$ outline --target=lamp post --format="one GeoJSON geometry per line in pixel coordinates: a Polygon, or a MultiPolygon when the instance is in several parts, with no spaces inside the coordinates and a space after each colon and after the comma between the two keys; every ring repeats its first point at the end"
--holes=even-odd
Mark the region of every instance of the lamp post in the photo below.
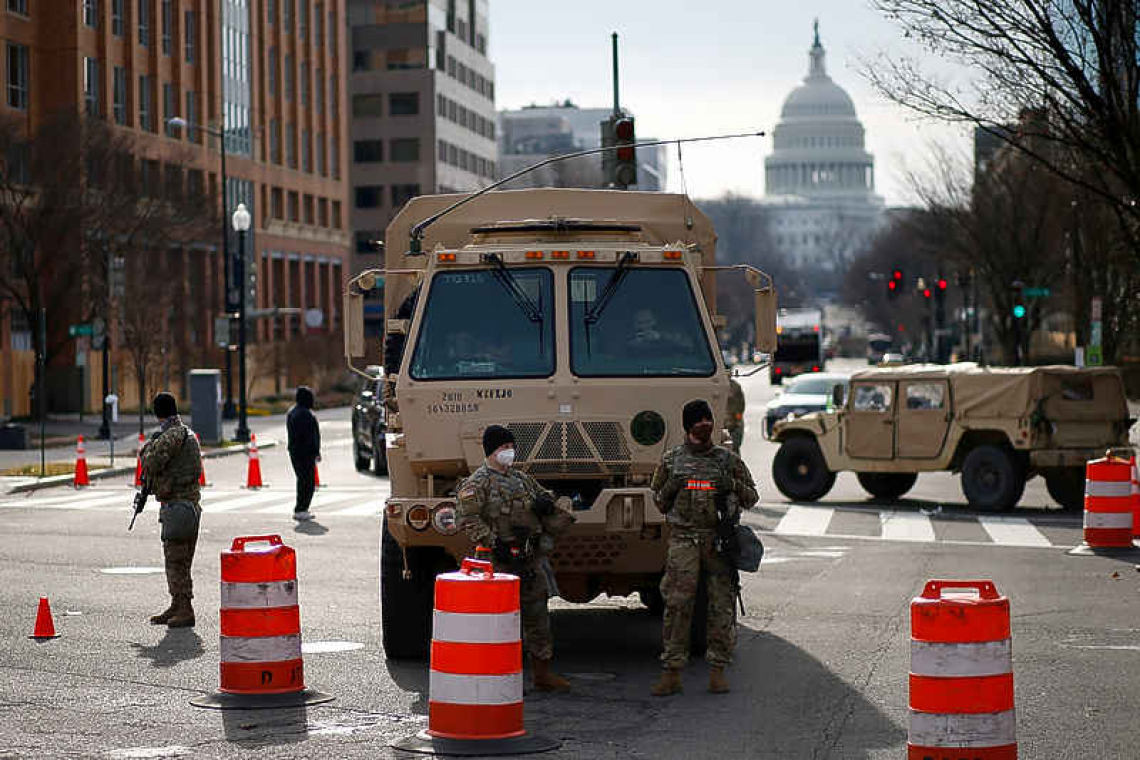
{"type": "Polygon", "coordinates": [[[239,285],[238,306],[239,397],[238,414],[238,425],[235,431],[235,441],[247,443],[250,439],[250,432],[247,425],[246,392],[246,322],[245,309],[247,284],[245,280],[245,262],[244,247],[246,234],[251,224],[251,216],[244,203],[239,203],[232,216],[233,229],[238,233],[238,258],[235,264],[235,277],[239,285]]]}
{"type": "MultiPolygon", "coordinates": [[[[222,221],[222,246],[224,266],[224,271],[230,272],[233,268],[233,262],[229,260],[228,237],[228,232],[226,228],[226,200],[227,186],[225,137],[224,130],[217,130],[197,123],[191,124],[181,117],[176,116],[165,120],[169,127],[180,128],[193,127],[218,138],[220,149],[220,158],[222,221]]],[[[236,415],[233,397],[232,380],[232,364],[230,347],[227,343],[225,354],[226,398],[223,408],[223,418],[228,419],[234,419],[236,415]]],[[[227,292],[227,312],[231,311],[227,292]]],[[[230,283],[226,282],[227,291],[230,283]]]]}

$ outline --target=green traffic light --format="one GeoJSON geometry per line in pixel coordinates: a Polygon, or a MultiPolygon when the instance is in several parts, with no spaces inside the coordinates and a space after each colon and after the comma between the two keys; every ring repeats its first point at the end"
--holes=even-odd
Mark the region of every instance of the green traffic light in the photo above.
{"type": "Polygon", "coordinates": [[[1018,304],[1013,307],[1013,316],[1018,319],[1024,318],[1026,314],[1026,308],[1023,304],[1018,304]]]}

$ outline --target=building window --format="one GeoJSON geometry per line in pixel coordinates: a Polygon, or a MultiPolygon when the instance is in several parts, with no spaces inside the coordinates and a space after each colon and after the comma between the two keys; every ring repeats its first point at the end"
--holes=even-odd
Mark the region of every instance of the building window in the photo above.
{"type": "Polygon", "coordinates": [[[324,89],[323,85],[324,79],[324,73],[322,68],[317,68],[314,78],[314,87],[316,99],[315,108],[317,113],[322,113],[324,105],[324,89]]]}
{"type": "Polygon", "coordinates": [[[382,206],[383,194],[383,186],[375,185],[366,185],[355,187],[355,204],[357,208],[376,208],[382,206]]]}
{"type": "Polygon", "coordinates": [[[376,94],[353,95],[352,106],[353,116],[358,117],[377,117],[382,116],[383,96],[376,94]]]}
{"type": "Polygon", "coordinates": [[[338,84],[335,73],[329,75],[329,108],[330,114],[334,120],[338,117],[338,84]]]}
{"type": "Polygon", "coordinates": [[[300,69],[300,82],[299,80],[300,89],[301,105],[307,107],[309,104],[310,74],[308,62],[302,62],[300,69]]]}
{"type": "Polygon", "coordinates": [[[138,43],[145,47],[149,46],[150,38],[150,0],[138,0],[137,5],[137,17],[138,43]]]}
{"type": "Polygon", "coordinates": [[[271,120],[270,129],[270,155],[272,163],[281,164],[281,126],[280,119],[275,118],[271,120]]]}
{"type": "Polygon", "coordinates": [[[163,83],[163,116],[167,135],[176,138],[180,136],[180,130],[168,124],[170,119],[178,115],[177,110],[178,101],[173,83],[163,83]]]}
{"type": "Polygon", "coordinates": [[[400,208],[409,200],[420,195],[420,186],[417,184],[400,184],[391,186],[391,198],[393,208],[400,208]]]}
{"type": "Polygon", "coordinates": [[[10,12],[25,16],[28,16],[27,4],[27,0],[7,0],[7,10],[10,12]]]}
{"type": "Polygon", "coordinates": [[[7,45],[7,74],[8,106],[15,109],[27,110],[29,99],[28,85],[29,81],[29,64],[28,47],[10,42],[7,45]]]}
{"type": "Polygon", "coordinates": [[[196,125],[198,118],[197,93],[191,91],[187,91],[185,96],[186,108],[186,120],[188,124],[187,131],[187,138],[193,142],[198,142],[199,137],[196,125]]]}
{"type": "Polygon", "coordinates": [[[374,163],[383,161],[383,141],[378,139],[376,140],[362,140],[354,142],[354,161],[357,163],[374,163]]]}
{"type": "Polygon", "coordinates": [[[317,173],[322,176],[326,176],[327,171],[325,159],[325,137],[324,133],[319,133],[317,139],[316,157],[317,173]]]}
{"type": "Polygon", "coordinates": [[[337,45],[337,36],[335,12],[330,8],[328,15],[328,46],[335,54],[337,45]]]}
{"type": "Polygon", "coordinates": [[[317,203],[318,207],[318,224],[322,227],[328,227],[329,221],[328,206],[328,202],[326,198],[319,198],[317,203]]]}
{"type": "Polygon", "coordinates": [[[125,0],[112,0],[112,34],[117,37],[122,37],[124,33],[123,28],[124,4],[125,0]]]}
{"type": "Polygon", "coordinates": [[[442,140],[437,140],[437,160],[441,162],[446,162],[447,158],[447,143],[442,140]]]}
{"type": "Polygon", "coordinates": [[[113,68],[113,118],[115,123],[121,125],[127,125],[127,109],[126,105],[127,93],[127,73],[125,68],[117,66],[113,68]]]}
{"type": "Polygon", "coordinates": [[[162,19],[161,40],[162,54],[169,56],[171,52],[172,41],[173,11],[171,0],[162,0],[162,19]]]}
{"type": "Polygon", "coordinates": [[[293,18],[294,0],[283,0],[282,7],[282,23],[286,34],[291,34],[292,30],[293,18]]]}
{"type": "Polygon", "coordinates": [[[299,197],[297,191],[290,191],[288,194],[288,221],[293,222],[299,222],[299,197]]]}
{"type": "Polygon", "coordinates": [[[268,61],[267,65],[268,73],[268,89],[271,96],[277,96],[278,56],[277,47],[271,46],[268,52],[268,61]]]}
{"type": "Polygon", "coordinates": [[[276,18],[277,14],[276,10],[277,6],[277,0],[267,0],[266,6],[267,8],[266,14],[268,24],[272,25],[276,23],[276,18]]]}
{"type": "Polygon", "coordinates": [[[139,123],[140,127],[148,131],[154,131],[153,124],[151,89],[150,77],[147,75],[139,75],[139,96],[138,103],[139,123]]]}
{"type": "Polygon", "coordinates": [[[302,162],[302,170],[307,173],[311,173],[312,169],[311,158],[311,135],[309,129],[303,129],[301,134],[302,162]]]}
{"type": "Polygon", "coordinates": [[[313,20],[313,37],[315,45],[319,47],[324,45],[323,32],[323,3],[316,3],[314,7],[313,20]]]}
{"type": "Polygon", "coordinates": [[[99,5],[98,0],[83,0],[83,14],[85,27],[98,28],[99,5]]]}
{"type": "MultiPolygon", "coordinates": [[[[339,180],[341,177],[341,171],[339,157],[339,140],[335,134],[330,139],[330,160],[331,172],[334,179],[339,180]]],[[[336,226],[339,230],[339,220],[336,226]]],[[[335,206],[339,209],[339,203],[335,206]]]]}
{"type": "Polygon", "coordinates": [[[419,160],[419,150],[420,142],[418,138],[399,138],[390,140],[390,157],[392,162],[415,162],[419,160]]]}
{"type": "Polygon", "coordinates": [[[190,64],[194,63],[196,44],[196,18],[194,10],[186,10],[184,16],[184,47],[185,61],[190,64]]]}
{"type": "Polygon", "coordinates": [[[403,93],[391,93],[389,96],[389,112],[391,116],[415,115],[419,113],[419,92],[405,92],[403,93]]]}
{"type": "Polygon", "coordinates": [[[96,117],[100,115],[99,106],[99,63],[96,58],[84,57],[84,101],[85,113],[89,116],[96,117]]]}
{"type": "Polygon", "coordinates": [[[285,145],[286,159],[287,166],[292,169],[297,168],[296,153],[296,126],[290,123],[286,125],[285,145]]]}
{"type": "Polygon", "coordinates": [[[283,80],[284,94],[285,101],[291,101],[293,96],[293,58],[292,54],[286,54],[284,58],[284,76],[283,80]]]}
{"type": "Polygon", "coordinates": [[[298,0],[299,4],[298,25],[298,33],[301,40],[306,39],[308,29],[309,11],[308,0],[298,0]]]}
{"type": "Polygon", "coordinates": [[[272,218],[282,220],[284,219],[284,211],[283,192],[281,188],[273,188],[271,192],[271,196],[272,218]]]}

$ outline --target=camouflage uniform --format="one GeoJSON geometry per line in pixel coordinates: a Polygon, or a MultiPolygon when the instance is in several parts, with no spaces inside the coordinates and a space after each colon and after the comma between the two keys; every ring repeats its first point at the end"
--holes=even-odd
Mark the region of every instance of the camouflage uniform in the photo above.
{"type": "MultiPolygon", "coordinates": [[[[530,530],[532,549],[521,571],[520,596],[523,641],[528,655],[537,660],[550,660],[554,652],[548,612],[548,597],[557,594],[552,577],[548,578],[542,566],[547,553],[553,548],[553,541],[575,519],[567,511],[556,508],[552,515],[540,517],[532,510],[535,498],[541,493],[555,497],[526,473],[509,467],[504,474],[484,464],[460,484],[458,491],[458,524],[476,545],[490,548],[497,538],[510,542],[514,537],[513,529],[521,527],[530,530]]],[[[496,572],[515,572],[519,569],[506,568],[496,561],[496,572]]]]}
{"type": "Polygon", "coordinates": [[[730,379],[730,392],[727,411],[728,421],[727,428],[732,438],[735,451],[739,453],[741,448],[744,432],[745,397],[741,385],[734,379],[730,379]]]}
{"type": "Polygon", "coordinates": [[[679,669],[686,663],[696,593],[701,573],[705,576],[708,595],[707,661],[712,665],[723,667],[730,664],[735,643],[735,594],[726,564],[716,551],[715,542],[718,516],[714,500],[716,483],[723,483],[730,490],[728,505],[735,511],[752,506],[759,500],[752,476],[741,459],[726,448],[713,446],[702,449],[687,443],[667,451],[654,474],[651,486],[655,493],[657,505],[665,515],[671,531],[665,573],[660,588],[665,601],[662,662],[665,668],[679,669]]]}
{"type": "MultiPolygon", "coordinates": [[[[165,420],[159,433],[146,444],[141,453],[143,477],[160,505],[179,501],[191,503],[199,517],[201,513],[199,480],[202,469],[200,447],[194,434],[177,415],[165,420]]],[[[163,541],[166,574],[171,598],[193,598],[191,568],[198,536],[196,531],[194,537],[186,541],[163,541]]]]}

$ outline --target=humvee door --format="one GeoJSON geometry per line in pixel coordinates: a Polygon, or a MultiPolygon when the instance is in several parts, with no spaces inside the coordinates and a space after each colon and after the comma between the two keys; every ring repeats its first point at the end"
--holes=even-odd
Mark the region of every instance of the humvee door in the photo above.
{"type": "Polygon", "coordinates": [[[896,456],[900,458],[934,458],[940,454],[949,426],[949,398],[948,380],[922,379],[900,382],[900,400],[897,413],[898,417],[896,443],[896,456]]]}
{"type": "Polygon", "coordinates": [[[894,403],[896,381],[857,381],[851,383],[850,398],[845,417],[847,455],[854,458],[890,459],[893,455],[895,434],[894,403]]]}

